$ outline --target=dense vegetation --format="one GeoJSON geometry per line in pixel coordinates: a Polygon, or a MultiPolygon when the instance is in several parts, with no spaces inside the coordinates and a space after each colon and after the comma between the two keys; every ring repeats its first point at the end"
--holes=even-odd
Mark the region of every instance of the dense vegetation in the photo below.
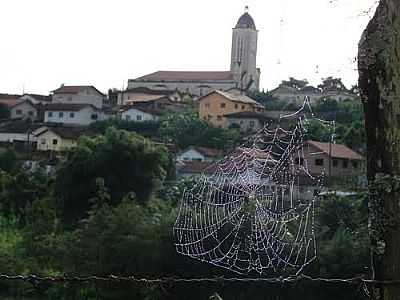
{"type": "MultiPolygon", "coordinates": [[[[1,273],[14,273],[49,275],[106,275],[110,274],[154,278],[170,276],[177,277],[212,277],[217,275],[232,276],[232,274],[176,254],[173,244],[172,228],[183,189],[188,182],[175,182],[165,181],[170,167],[167,150],[139,135],[110,127],[100,136],[80,139],[77,147],[70,151],[59,165],[55,176],[48,176],[40,169],[34,172],[21,171],[11,151],[0,152],[0,257],[1,273]]],[[[149,286],[119,283],[107,284],[43,284],[0,281],[0,293],[2,298],[8,296],[14,299],[206,299],[216,291],[225,299],[275,299],[279,296],[291,299],[302,297],[309,299],[337,299],[347,297],[354,299],[361,294],[347,286],[319,286],[303,283],[284,287],[253,283],[230,285],[205,284],[149,286]]],[[[368,247],[365,197],[360,195],[351,199],[332,196],[321,201],[316,214],[319,249],[319,260],[304,271],[313,276],[344,277],[368,272],[368,247]]],[[[164,120],[173,124],[163,125],[165,134],[173,138],[183,137],[190,138],[181,125],[186,116],[181,121],[164,120]],[[168,132],[168,128],[183,129],[179,131],[168,132]]],[[[199,121],[199,126],[188,130],[200,130],[203,125],[199,121]]]]}
{"type": "Polygon", "coordinates": [[[133,122],[120,120],[109,120],[101,122],[95,122],[91,128],[103,134],[109,127],[116,127],[116,128],[138,133],[144,136],[166,143],[172,143],[176,145],[181,149],[190,146],[200,146],[228,150],[240,139],[239,133],[235,130],[229,129],[216,128],[212,126],[207,122],[198,118],[196,114],[192,113],[184,113],[180,114],[172,114],[162,117],[160,121],[133,122]]]}

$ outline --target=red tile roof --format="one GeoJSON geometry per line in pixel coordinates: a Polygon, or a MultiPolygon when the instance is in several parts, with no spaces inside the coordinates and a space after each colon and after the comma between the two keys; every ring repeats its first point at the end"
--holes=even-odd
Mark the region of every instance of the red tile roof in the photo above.
{"type": "Polygon", "coordinates": [[[19,104],[25,101],[26,100],[21,100],[17,98],[13,98],[9,99],[0,99],[0,106],[1,104],[7,106],[9,108],[11,108],[18,104],[19,104]]]}
{"type": "Polygon", "coordinates": [[[234,81],[233,75],[230,71],[159,71],[134,79],[140,81],[234,81]]]}
{"type": "Polygon", "coordinates": [[[0,99],[17,99],[21,97],[21,95],[9,94],[0,93],[0,99]]]}
{"type": "Polygon", "coordinates": [[[93,86],[61,86],[61,87],[53,91],[54,94],[77,94],[89,88],[89,89],[93,89],[97,91],[99,94],[103,95],[105,95],[98,90],[98,89],[93,86]]]}
{"type": "Polygon", "coordinates": [[[203,155],[207,157],[218,157],[222,155],[222,151],[218,149],[203,147],[193,146],[191,148],[197,151],[203,155]]]}
{"type": "Polygon", "coordinates": [[[79,138],[80,136],[85,135],[91,136],[95,135],[93,131],[92,131],[86,127],[70,126],[46,126],[46,129],[37,134],[38,137],[45,133],[50,131],[54,133],[60,137],[66,139],[70,139],[74,140],[79,138]]]}
{"type": "Polygon", "coordinates": [[[145,107],[143,107],[132,105],[128,105],[123,107],[120,109],[120,112],[125,112],[130,110],[133,109],[146,113],[151,114],[157,116],[158,116],[162,115],[162,111],[145,107]]]}
{"type": "Polygon", "coordinates": [[[198,99],[198,101],[201,101],[210,95],[216,93],[233,102],[237,102],[245,104],[250,104],[254,106],[256,106],[260,108],[264,108],[264,106],[260,103],[249,97],[243,94],[230,92],[223,91],[217,90],[215,90],[198,99]]]}
{"type": "Polygon", "coordinates": [[[44,111],[79,111],[87,107],[91,107],[96,110],[97,110],[97,108],[90,104],[83,104],[63,103],[52,103],[44,106],[44,111]]]}
{"type": "MultiPolygon", "coordinates": [[[[336,158],[355,160],[364,160],[364,157],[354,151],[346,146],[341,144],[331,144],[331,157],[336,158]]],[[[328,143],[319,142],[315,141],[307,141],[308,144],[314,147],[328,155],[330,151],[329,150],[330,144],[328,143]]]]}

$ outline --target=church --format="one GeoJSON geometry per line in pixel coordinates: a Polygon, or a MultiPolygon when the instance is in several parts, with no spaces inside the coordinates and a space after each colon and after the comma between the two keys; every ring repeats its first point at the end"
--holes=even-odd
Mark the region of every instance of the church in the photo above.
{"type": "Polygon", "coordinates": [[[230,71],[159,71],[134,79],[129,79],[127,91],[139,88],[146,88],[151,90],[164,91],[177,91],[184,94],[188,94],[199,97],[207,94],[215,90],[226,91],[232,89],[239,89],[245,91],[259,91],[260,71],[256,66],[257,46],[258,32],[254,20],[248,12],[248,7],[246,7],[246,11],[239,19],[236,25],[233,29],[232,39],[231,62],[230,71]]]}

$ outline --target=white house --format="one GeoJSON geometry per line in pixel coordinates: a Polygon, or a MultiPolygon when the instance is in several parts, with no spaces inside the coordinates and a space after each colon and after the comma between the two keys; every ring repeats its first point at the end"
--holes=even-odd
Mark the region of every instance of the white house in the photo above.
{"type": "Polygon", "coordinates": [[[156,121],[159,119],[160,113],[159,111],[142,108],[130,106],[126,107],[121,110],[121,119],[127,121],[143,122],[144,121],[156,121]]]}
{"type": "Polygon", "coordinates": [[[36,134],[37,144],[37,151],[64,151],[76,146],[78,138],[83,135],[90,134],[86,128],[74,126],[75,127],[58,126],[54,127],[42,127],[42,130],[36,134]]]}
{"type": "Polygon", "coordinates": [[[211,162],[216,160],[222,156],[222,151],[218,149],[208,148],[204,147],[190,146],[177,155],[176,160],[179,162],[197,161],[202,162],[211,162]]]}
{"type": "Polygon", "coordinates": [[[15,104],[9,107],[10,113],[10,118],[13,119],[25,119],[36,120],[38,117],[38,110],[36,106],[29,100],[22,100],[20,101],[19,101],[15,104]]]}
{"type": "Polygon", "coordinates": [[[52,98],[52,103],[75,104],[90,104],[97,108],[102,108],[105,97],[106,96],[93,86],[66,86],[62,85],[61,87],[53,91],[52,98]]]}
{"type": "Polygon", "coordinates": [[[270,119],[266,115],[262,113],[252,112],[236,112],[238,113],[233,113],[225,115],[225,117],[227,120],[227,124],[228,128],[237,128],[243,133],[247,133],[256,132],[262,129],[267,123],[270,119]]]}
{"type": "Polygon", "coordinates": [[[99,109],[90,104],[62,104],[49,104],[44,107],[44,123],[58,123],[76,125],[86,126],[94,122],[104,120],[108,117],[99,109]]]}

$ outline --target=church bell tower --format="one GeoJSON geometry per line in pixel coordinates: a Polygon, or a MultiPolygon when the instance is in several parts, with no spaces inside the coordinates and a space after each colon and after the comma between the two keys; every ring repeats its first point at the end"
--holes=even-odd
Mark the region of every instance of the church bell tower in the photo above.
{"type": "Polygon", "coordinates": [[[248,12],[248,7],[246,6],[245,12],[239,19],[236,25],[233,29],[231,59],[231,71],[233,74],[239,88],[243,90],[258,91],[259,87],[260,70],[256,67],[257,46],[258,32],[254,21],[248,12]]]}

